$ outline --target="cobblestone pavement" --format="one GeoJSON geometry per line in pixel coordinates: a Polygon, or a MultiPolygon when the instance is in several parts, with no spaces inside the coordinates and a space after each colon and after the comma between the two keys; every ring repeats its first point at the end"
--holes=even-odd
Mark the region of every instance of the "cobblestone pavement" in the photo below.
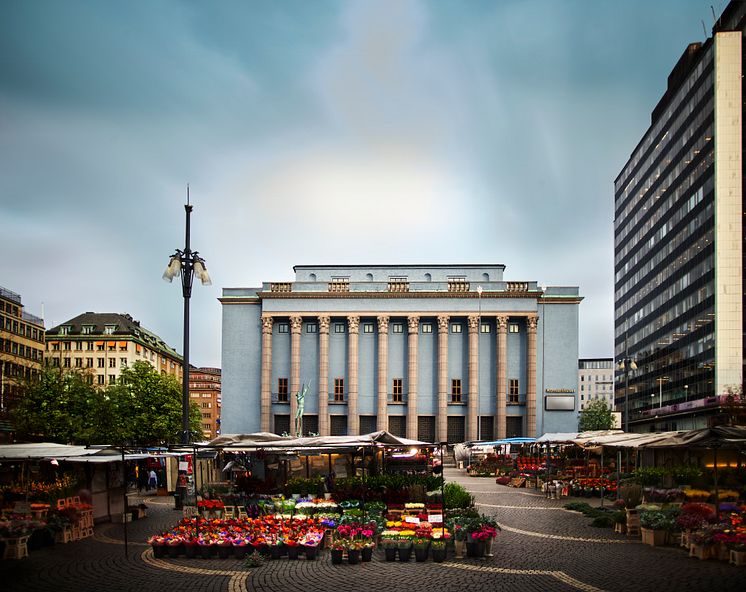
{"type": "Polygon", "coordinates": [[[712,560],[702,561],[688,557],[683,548],[653,548],[604,529],[590,528],[587,517],[562,509],[567,500],[548,500],[534,490],[515,489],[496,485],[492,479],[468,478],[461,470],[446,469],[446,479],[460,482],[475,495],[482,512],[495,515],[504,529],[495,540],[494,557],[484,559],[448,560],[443,563],[387,563],[378,551],[371,563],[333,566],[326,551],[317,561],[289,560],[270,561],[256,569],[244,569],[243,562],[233,559],[155,559],[145,541],[150,534],[171,527],[181,515],[173,509],[173,498],[146,498],[148,518],[127,524],[128,546],[125,554],[123,524],[98,524],[93,538],[33,551],[27,559],[0,561],[0,589],[10,592],[60,591],[161,592],[178,589],[204,592],[302,592],[384,590],[388,592],[412,592],[437,588],[438,592],[491,591],[635,591],[743,591],[746,587],[746,568],[712,560]]]}

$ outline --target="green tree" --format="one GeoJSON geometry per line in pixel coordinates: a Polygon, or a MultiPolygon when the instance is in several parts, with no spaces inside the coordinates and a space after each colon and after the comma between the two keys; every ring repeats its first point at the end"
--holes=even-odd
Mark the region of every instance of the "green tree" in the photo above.
{"type": "MultiPolygon", "coordinates": [[[[123,423],[120,423],[118,434],[126,441],[152,445],[167,443],[178,443],[180,439],[182,419],[182,386],[175,377],[161,374],[147,362],[139,361],[121,371],[118,383],[107,388],[106,392],[123,423]]],[[[190,404],[190,428],[193,438],[201,438],[201,413],[195,404],[190,404]]]]}
{"type": "MultiPolygon", "coordinates": [[[[118,445],[124,443],[151,445],[180,442],[181,426],[181,385],[174,377],[160,374],[149,363],[140,361],[121,371],[119,382],[104,389],[99,389],[90,384],[88,375],[84,372],[45,366],[37,379],[25,384],[25,393],[13,415],[14,426],[20,438],[68,443],[103,444],[118,445]]],[[[193,440],[201,437],[201,413],[195,404],[190,404],[190,426],[193,440]]]]}
{"type": "Polygon", "coordinates": [[[16,431],[21,438],[37,440],[41,439],[61,443],[71,443],[77,441],[87,422],[87,410],[91,401],[96,395],[96,390],[88,381],[85,373],[46,365],[41,370],[37,378],[24,382],[23,393],[12,414],[12,418],[16,431]]]}
{"type": "Polygon", "coordinates": [[[580,411],[579,428],[580,431],[602,430],[608,430],[612,428],[614,422],[613,417],[612,410],[604,400],[595,400],[588,403],[584,409],[580,411]]]}

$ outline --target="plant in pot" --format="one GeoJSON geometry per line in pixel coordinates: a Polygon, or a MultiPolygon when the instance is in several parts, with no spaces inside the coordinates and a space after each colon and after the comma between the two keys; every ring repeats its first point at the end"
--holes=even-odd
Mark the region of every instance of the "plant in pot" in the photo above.
{"type": "Polygon", "coordinates": [[[427,560],[429,552],[430,543],[430,539],[425,537],[417,536],[412,540],[415,556],[416,562],[423,562],[427,560]]]}
{"type": "Polygon", "coordinates": [[[401,537],[397,543],[397,549],[399,560],[403,562],[408,562],[411,556],[413,545],[411,537],[415,535],[413,531],[401,531],[401,537]]]}
{"type": "Polygon", "coordinates": [[[382,534],[381,545],[384,551],[386,561],[395,561],[397,557],[398,539],[397,541],[398,531],[384,531],[382,534]]]}
{"type": "Polygon", "coordinates": [[[666,544],[667,536],[673,525],[672,518],[666,513],[659,510],[644,510],[640,512],[640,523],[643,543],[653,546],[661,546],[666,544]]]}
{"type": "Polygon", "coordinates": [[[431,542],[431,548],[433,561],[437,563],[443,562],[446,558],[447,554],[447,538],[449,538],[445,536],[440,538],[434,539],[431,542]]]}
{"type": "Polygon", "coordinates": [[[347,548],[347,539],[342,539],[336,538],[332,541],[330,549],[331,559],[332,564],[337,565],[342,563],[343,559],[343,555],[347,548]]]}

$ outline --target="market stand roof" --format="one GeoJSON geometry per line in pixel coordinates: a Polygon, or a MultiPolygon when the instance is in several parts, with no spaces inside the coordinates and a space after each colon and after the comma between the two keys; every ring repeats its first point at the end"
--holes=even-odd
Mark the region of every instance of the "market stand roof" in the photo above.
{"type": "Polygon", "coordinates": [[[349,450],[364,447],[437,447],[437,445],[426,442],[397,437],[384,430],[363,435],[353,436],[327,436],[295,438],[262,432],[254,434],[246,434],[222,435],[208,443],[206,447],[215,448],[222,448],[226,450],[236,450],[251,451],[255,450],[302,451],[322,451],[331,452],[337,450],[349,450]]]}
{"type": "MultiPolygon", "coordinates": [[[[67,445],[55,443],[24,443],[16,444],[0,445],[0,461],[47,460],[52,460],[72,462],[84,462],[101,463],[122,461],[121,450],[109,447],[91,447],[75,445],[67,445]]],[[[159,453],[155,454],[139,453],[126,453],[124,456],[125,460],[134,460],[158,456],[176,456],[172,453],[159,453]]]]}
{"type": "Polygon", "coordinates": [[[673,433],[674,435],[660,441],[649,444],[653,448],[676,447],[709,448],[714,448],[718,447],[727,448],[746,448],[746,426],[717,426],[710,428],[706,428],[684,432],[673,433]]]}

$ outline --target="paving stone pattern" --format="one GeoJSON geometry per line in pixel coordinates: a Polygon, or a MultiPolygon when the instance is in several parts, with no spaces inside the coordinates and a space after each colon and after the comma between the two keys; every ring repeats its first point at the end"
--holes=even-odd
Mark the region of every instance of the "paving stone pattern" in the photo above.
{"type": "Polygon", "coordinates": [[[652,590],[659,592],[701,591],[742,592],[746,589],[746,569],[711,560],[690,559],[681,547],[652,548],[606,529],[592,528],[585,516],[562,509],[567,500],[549,500],[534,490],[515,489],[497,485],[489,478],[470,478],[458,469],[446,469],[446,479],[463,483],[475,496],[482,512],[496,516],[504,528],[495,541],[493,558],[456,560],[450,556],[445,563],[385,562],[381,551],[375,553],[373,562],[356,565],[332,565],[328,552],[322,552],[316,561],[282,559],[267,562],[259,568],[247,569],[236,559],[155,559],[145,541],[149,535],[173,526],[181,514],[173,509],[173,498],[145,498],[149,517],[127,524],[128,547],[125,555],[123,524],[96,525],[94,538],[33,551],[27,559],[0,561],[0,589],[9,592],[37,592],[48,591],[163,592],[180,589],[198,592],[308,592],[382,590],[386,592],[414,592],[420,590],[443,592],[520,591],[642,592],[652,590]]]}

